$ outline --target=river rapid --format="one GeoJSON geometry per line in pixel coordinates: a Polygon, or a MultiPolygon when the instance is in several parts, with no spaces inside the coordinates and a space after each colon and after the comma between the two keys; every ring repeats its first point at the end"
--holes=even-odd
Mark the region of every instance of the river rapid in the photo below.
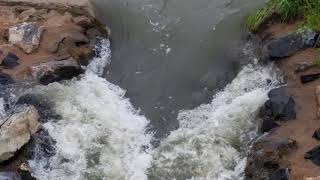
{"type": "Polygon", "coordinates": [[[250,141],[257,136],[257,112],[266,100],[268,91],[279,85],[280,79],[274,65],[261,65],[253,52],[253,44],[246,39],[247,35],[243,27],[243,21],[248,12],[263,2],[247,0],[127,0],[96,0],[96,15],[112,29],[111,39],[101,39],[100,45],[96,47],[98,55],[92,59],[83,75],[70,81],[32,88],[31,92],[44,96],[52,101],[54,111],[62,116],[60,120],[48,121],[43,126],[53,140],[54,154],[45,157],[41,152],[29,161],[34,174],[38,179],[61,180],[194,180],[238,180],[244,178],[245,157],[250,141]]]}

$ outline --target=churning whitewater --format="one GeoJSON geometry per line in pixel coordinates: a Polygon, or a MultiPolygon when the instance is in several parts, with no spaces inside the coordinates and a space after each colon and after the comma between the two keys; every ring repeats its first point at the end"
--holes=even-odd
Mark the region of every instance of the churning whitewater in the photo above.
{"type": "Polygon", "coordinates": [[[52,157],[29,160],[35,176],[39,179],[58,180],[95,180],[99,179],[118,180],[165,180],[174,179],[178,180],[193,179],[225,180],[238,179],[242,176],[245,163],[244,152],[248,142],[255,136],[256,128],[256,114],[259,108],[267,99],[267,92],[278,84],[277,75],[272,65],[266,67],[260,66],[257,62],[245,66],[235,79],[222,91],[216,94],[210,104],[205,104],[192,110],[185,110],[180,112],[178,118],[181,126],[164,140],[158,148],[151,148],[152,133],[145,130],[149,122],[141,113],[132,106],[129,100],[124,97],[126,91],[100,77],[104,67],[110,63],[111,57],[110,42],[103,39],[99,51],[100,55],[92,60],[85,73],[81,78],[62,83],[54,83],[46,87],[38,87],[38,91],[55,101],[55,110],[62,116],[62,120],[56,121],[50,121],[43,126],[56,142],[55,146],[56,152],[52,157]],[[270,79],[275,83],[270,85],[270,79]]]}

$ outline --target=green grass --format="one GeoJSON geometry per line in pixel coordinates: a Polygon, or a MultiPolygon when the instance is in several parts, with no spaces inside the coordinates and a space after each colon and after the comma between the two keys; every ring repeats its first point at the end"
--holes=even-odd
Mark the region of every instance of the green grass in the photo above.
{"type": "Polygon", "coordinates": [[[270,17],[275,16],[279,17],[281,21],[285,22],[289,22],[293,21],[299,17],[301,17],[304,19],[303,26],[315,30],[320,30],[320,0],[268,0],[263,8],[259,9],[248,17],[246,22],[246,26],[249,31],[257,31],[261,25],[267,21],[270,17]]]}

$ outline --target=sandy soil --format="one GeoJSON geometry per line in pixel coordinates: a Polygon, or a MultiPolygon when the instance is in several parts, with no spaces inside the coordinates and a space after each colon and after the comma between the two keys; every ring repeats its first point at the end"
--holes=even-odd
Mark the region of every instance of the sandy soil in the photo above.
{"type": "MultiPolygon", "coordinates": [[[[307,177],[315,177],[320,175],[320,168],[308,160],[304,160],[304,154],[316,146],[320,144],[319,142],[312,138],[314,131],[320,127],[320,120],[318,119],[316,114],[317,110],[317,106],[315,94],[315,89],[317,85],[320,85],[320,80],[303,85],[300,82],[300,74],[320,73],[320,68],[314,68],[299,74],[295,74],[295,64],[299,62],[312,62],[320,57],[320,50],[310,48],[299,52],[289,58],[280,60],[276,63],[283,72],[283,74],[288,85],[288,90],[295,100],[296,102],[297,119],[282,123],[281,127],[271,132],[271,136],[275,138],[292,138],[296,140],[299,147],[293,151],[288,157],[284,157],[283,164],[287,165],[291,168],[290,179],[293,180],[302,180],[307,177]]],[[[272,25],[267,31],[272,34],[272,37],[280,37],[292,32],[297,28],[297,24],[289,25],[283,24],[272,25]]]]}

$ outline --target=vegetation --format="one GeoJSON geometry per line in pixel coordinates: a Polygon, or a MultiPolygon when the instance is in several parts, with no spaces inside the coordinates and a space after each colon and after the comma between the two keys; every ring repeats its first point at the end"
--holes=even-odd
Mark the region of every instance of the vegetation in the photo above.
{"type": "Polygon", "coordinates": [[[303,26],[315,30],[320,30],[320,0],[268,0],[263,8],[259,9],[248,17],[246,24],[247,29],[251,31],[257,31],[260,26],[273,16],[279,17],[281,21],[285,22],[289,22],[294,20],[299,17],[303,18],[303,26]]]}

